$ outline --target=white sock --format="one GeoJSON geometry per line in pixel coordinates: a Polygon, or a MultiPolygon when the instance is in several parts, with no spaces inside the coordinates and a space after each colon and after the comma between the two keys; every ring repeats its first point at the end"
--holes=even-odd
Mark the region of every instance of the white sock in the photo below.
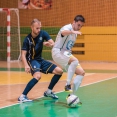
{"type": "Polygon", "coordinates": [[[24,97],[26,95],[22,94],[21,95],[20,97],[24,97]]]}
{"type": "Polygon", "coordinates": [[[53,91],[50,89],[48,89],[47,92],[49,94],[53,91]]]}
{"type": "Polygon", "coordinates": [[[76,68],[78,64],[78,61],[75,61],[71,62],[71,64],[69,66],[67,74],[67,83],[65,84],[69,85],[72,79],[75,72],[76,68]]]}
{"type": "Polygon", "coordinates": [[[78,89],[79,88],[83,78],[85,77],[81,75],[77,75],[74,80],[73,85],[73,89],[72,87],[73,93],[74,95],[78,89]]]}

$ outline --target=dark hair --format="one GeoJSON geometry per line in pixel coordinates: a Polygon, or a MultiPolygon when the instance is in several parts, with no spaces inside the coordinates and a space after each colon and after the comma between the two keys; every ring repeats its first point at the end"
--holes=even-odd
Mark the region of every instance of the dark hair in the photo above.
{"type": "Polygon", "coordinates": [[[85,23],[85,18],[81,15],[77,15],[74,19],[75,23],[76,22],[80,21],[85,23]]]}

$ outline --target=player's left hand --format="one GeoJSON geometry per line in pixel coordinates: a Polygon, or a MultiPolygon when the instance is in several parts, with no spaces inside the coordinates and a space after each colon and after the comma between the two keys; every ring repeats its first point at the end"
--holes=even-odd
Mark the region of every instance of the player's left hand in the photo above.
{"type": "Polygon", "coordinates": [[[51,43],[47,42],[43,42],[43,45],[47,47],[53,47],[53,45],[51,43]]]}

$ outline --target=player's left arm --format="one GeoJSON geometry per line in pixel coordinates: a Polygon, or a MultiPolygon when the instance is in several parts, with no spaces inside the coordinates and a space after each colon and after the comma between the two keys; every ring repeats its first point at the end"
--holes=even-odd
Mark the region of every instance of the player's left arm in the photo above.
{"type": "Polygon", "coordinates": [[[44,31],[43,33],[44,35],[44,39],[47,41],[43,42],[43,44],[44,46],[49,47],[53,47],[54,45],[54,41],[53,41],[48,33],[44,31]]]}
{"type": "Polygon", "coordinates": [[[51,39],[47,40],[49,41],[43,42],[43,44],[44,46],[49,47],[53,47],[54,45],[54,41],[51,39]]]}

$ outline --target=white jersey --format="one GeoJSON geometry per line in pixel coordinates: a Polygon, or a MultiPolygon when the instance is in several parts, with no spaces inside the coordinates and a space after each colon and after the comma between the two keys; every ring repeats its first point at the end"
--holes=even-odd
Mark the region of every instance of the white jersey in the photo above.
{"type": "Polygon", "coordinates": [[[61,31],[67,30],[72,31],[73,29],[71,24],[68,24],[61,28],[56,38],[55,44],[52,50],[52,57],[54,61],[67,71],[68,66],[68,62],[73,55],[71,54],[71,50],[76,40],[77,36],[77,34],[72,34],[64,36],[62,36],[61,31]]]}
{"type": "Polygon", "coordinates": [[[73,29],[71,24],[69,24],[64,26],[63,26],[60,30],[56,38],[55,44],[53,48],[57,48],[61,50],[62,51],[69,51],[70,52],[76,40],[77,36],[77,34],[72,34],[64,36],[62,36],[61,32],[65,30],[67,30],[72,31],[73,29]]]}

